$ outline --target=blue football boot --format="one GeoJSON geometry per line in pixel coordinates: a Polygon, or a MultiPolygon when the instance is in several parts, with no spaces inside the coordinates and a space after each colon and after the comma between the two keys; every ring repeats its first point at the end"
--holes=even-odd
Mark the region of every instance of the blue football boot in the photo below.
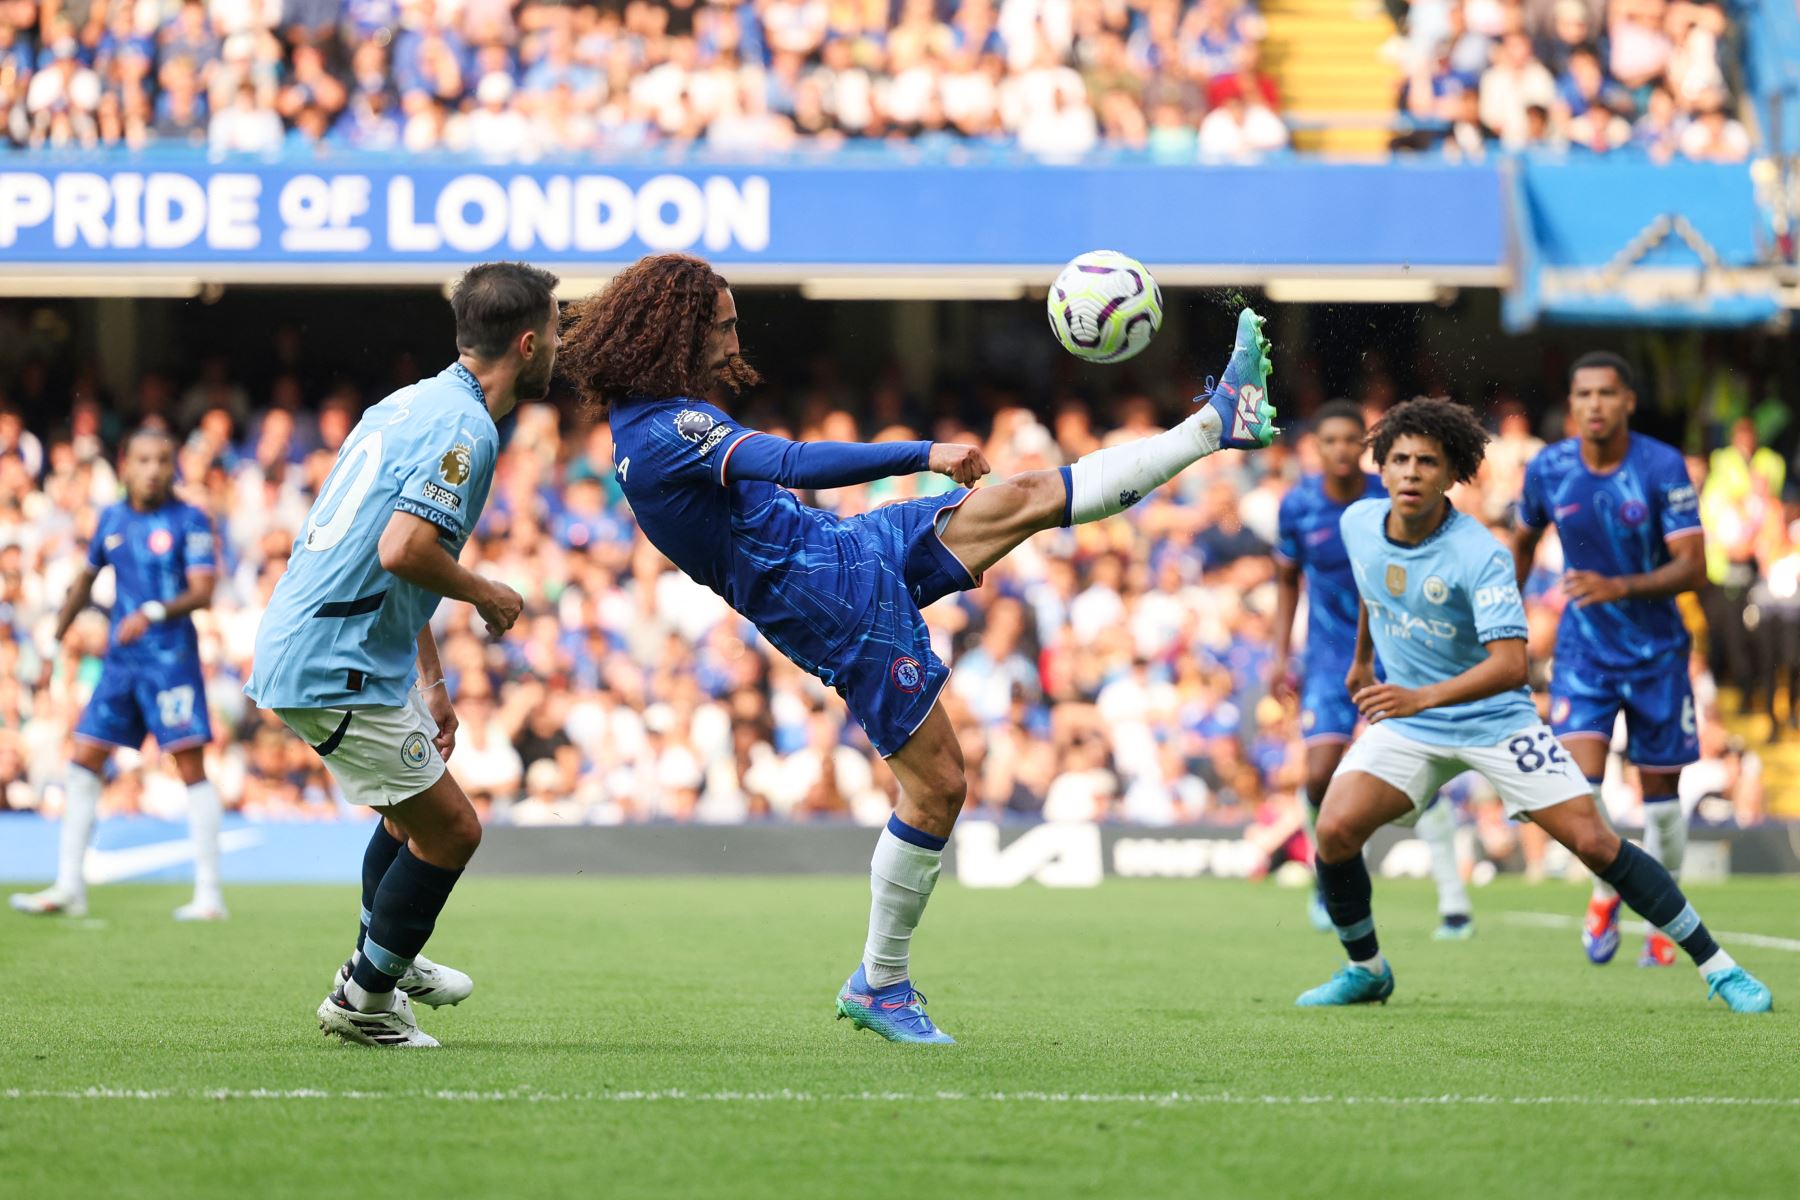
{"type": "Polygon", "coordinates": [[[1314,929],[1321,933],[1331,933],[1335,931],[1335,927],[1321,895],[1316,888],[1312,893],[1308,908],[1308,915],[1314,929]]]}
{"type": "Polygon", "coordinates": [[[1247,450],[1268,446],[1281,431],[1275,424],[1277,412],[1268,395],[1268,378],[1272,371],[1268,342],[1261,331],[1265,320],[1247,307],[1240,314],[1233,353],[1220,381],[1208,377],[1205,391],[1193,402],[1210,406],[1220,423],[1217,432],[1220,448],[1247,450]]]}
{"type": "Polygon", "coordinates": [[[1352,964],[1347,964],[1325,983],[1302,994],[1295,1005],[1304,1007],[1343,1006],[1372,1003],[1386,1004],[1394,989],[1394,976],[1391,966],[1384,962],[1382,973],[1377,975],[1352,964]]]}
{"type": "Polygon", "coordinates": [[[1591,899],[1582,930],[1582,942],[1590,962],[1596,965],[1604,965],[1612,960],[1620,946],[1619,915],[1621,900],[1616,896],[1609,900],[1591,899]]]}
{"type": "Polygon", "coordinates": [[[855,1029],[871,1029],[891,1042],[954,1045],[954,1038],[937,1028],[924,1010],[927,999],[905,980],[881,989],[870,988],[864,968],[861,964],[847,981],[836,1001],[837,1019],[850,1019],[855,1029]]]}
{"type": "Polygon", "coordinates": [[[1765,1013],[1772,1010],[1772,994],[1769,988],[1737,965],[1705,977],[1708,987],[1708,1001],[1716,996],[1724,999],[1731,1011],[1741,1013],[1765,1013]]]}

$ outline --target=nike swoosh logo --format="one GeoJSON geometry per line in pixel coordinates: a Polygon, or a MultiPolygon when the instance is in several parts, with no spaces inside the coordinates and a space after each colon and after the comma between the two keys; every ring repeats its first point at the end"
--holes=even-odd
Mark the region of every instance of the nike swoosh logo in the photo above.
{"type": "MultiPolygon", "coordinates": [[[[85,861],[85,870],[88,881],[95,884],[111,883],[146,875],[193,860],[195,855],[191,839],[158,842],[116,850],[89,849],[85,861]]],[[[220,849],[223,854],[254,847],[263,841],[262,832],[252,829],[239,829],[222,832],[220,836],[220,849]]]]}

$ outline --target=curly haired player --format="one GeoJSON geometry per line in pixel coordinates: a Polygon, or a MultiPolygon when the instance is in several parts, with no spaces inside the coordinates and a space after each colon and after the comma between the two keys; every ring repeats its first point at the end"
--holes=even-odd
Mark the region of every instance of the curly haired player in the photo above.
{"type": "Polygon", "coordinates": [[[1474,477],[1484,457],[1487,435],[1469,410],[1444,399],[1416,399],[1395,406],[1368,438],[1389,497],[1364,499],[1346,510],[1340,523],[1361,601],[1357,647],[1346,685],[1369,728],[1346,754],[1330,784],[1317,822],[1319,886],[1350,962],[1329,980],[1298,997],[1301,1007],[1386,1002],[1394,990],[1394,973],[1380,954],[1371,907],[1371,881],[1361,850],[1376,828],[1395,820],[1412,819],[1443,783],[1466,770],[1478,770],[1495,787],[1510,816],[1537,824],[1614,887],[1627,905],[1682,946],[1697,964],[1710,990],[1736,1012],[1766,1012],[1773,1006],[1769,990],[1720,949],[1669,873],[1645,852],[1616,836],[1597,807],[1587,784],[1536,711],[1526,687],[1526,620],[1510,554],[1482,525],[1447,503],[1450,486],[1474,477]],[[1374,679],[1375,651],[1387,669],[1386,683],[1374,679]]]}
{"type": "Polygon", "coordinates": [[[1198,399],[1198,412],[1167,432],[1096,452],[1065,468],[1024,473],[985,488],[968,489],[990,469],[978,447],[920,441],[876,444],[798,443],[747,428],[706,398],[756,382],[756,374],[739,356],[737,307],[725,280],[701,259],[668,253],[640,260],[572,310],[561,351],[565,375],[610,417],[618,480],[646,537],[681,570],[718,593],[790,659],[839,692],[901,784],[902,795],[873,855],[871,921],[862,961],[838,995],[837,1014],[894,1042],[948,1043],[909,980],[909,946],[941,867],[941,855],[966,794],[963,754],[938,697],[950,671],[934,654],[920,609],[950,593],[976,586],[983,572],[1036,532],[1118,514],[1200,458],[1222,449],[1265,446],[1276,434],[1261,317],[1244,311],[1224,381],[1198,399]],[[947,475],[960,486],[942,495],[898,503],[846,520],[802,504],[787,488],[831,488],[924,471],[947,475]]]}

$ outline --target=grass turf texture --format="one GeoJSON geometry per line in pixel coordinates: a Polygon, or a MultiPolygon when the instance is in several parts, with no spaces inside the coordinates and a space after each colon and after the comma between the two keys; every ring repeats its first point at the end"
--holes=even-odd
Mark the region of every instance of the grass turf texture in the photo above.
{"type": "MultiPolygon", "coordinates": [[[[1467,1195],[1788,1196],[1800,1171],[1800,953],[1735,946],[1778,997],[1773,1016],[1740,1018],[1711,1003],[1692,969],[1638,970],[1633,935],[1605,970],[1585,964],[1574,933],[1507,922],[1505,911],[1580,913],[1585,890],[1504,882],[1476,893],[1481,931],[1471,943],[1433,944],[1429,885],[1379,882],[1376,909],[1400,987],[1388,1008],[1296,1011],[1292,999],[1338,964],[1336,943],[1307,927],[1302,893],[1237,882],[1111,882],[1097,891],[938,889],[916,961],[935,1017],[962,1041],[956,1048],[895,1047],[831,1019],[833,997],[863,941],[864,884],[849,879],[472,880],[458,891],[429,951],[477,978],[475,995],[459,1009],[419,1010],[444,1050],[382,1052],[325,1040],[311,1014],[355,932],[352,888],[234,888],[225,925],[176,925],[167,915],[185,890],[151,885],[98,888],[88,922],[0,915],[0,968],[8,982],[0,1031],[0,1191],[9,1196],[326,1196],[390,1187],[411,1195],[940,1195],[1384,1197],[1467,1195]],[[36,1095],[96,1087],[154,1091],[152,1099],[36,1095]],[[1760,1104],[1618,1102],[1695,1097],[1774,1100],[1760,1104]],[[1021,1092],[1107,1095],[1102,1101],[994,1097],[1021,1092]],[[327,1097],[253,1098],[253,1090],[318,1089],[327,1097]],[[1373,1098],[1461,1097],[1395,1106],[1373,1098]],[[1116,1097],[1180,1092],[1175,1101],[1116,1097]]],[[[1713,928],[1792,937],[1800,881],[1742,880],[1693,892],[1713,928]]]]}

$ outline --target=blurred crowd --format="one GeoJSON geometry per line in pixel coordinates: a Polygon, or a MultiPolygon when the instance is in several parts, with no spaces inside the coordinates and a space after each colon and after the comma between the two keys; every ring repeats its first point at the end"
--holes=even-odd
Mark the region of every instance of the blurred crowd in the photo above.
{"type": "Polygon", "coordinates": [[[626,153],[662,144],[697,144],[722,153],[756,153],[874,138],[1010,146],[1048,158],[1076,157],[1103,143],[1141,149],[1171,161],[1241,157],[1287,144],[1274,85],[1259,67],[1262,24],[1250,0],[604,0],[588,4],[545,0],[0,0],[0,143],[58,147],[196,145],[221,153],[267,154],[283,150],[460,151],[503,159],[555,154],[626,153]]]}
{"type": "Polygon", "coordinates": [[[1564,149],[1603,154],[1631,150],[1663,163],[1675,158],[1726,163],[1746,161],[1752,149],[1749,131],[1733,114],[1727,74],[1733,31],[1723,5],[1709,0],[1405,0],[1404,35],[1393,48],[1406,76],[1398,104],[1422,127],[1399,143],[1416,149],[1439,148],[1452,156],[1477,159],[1497,150],[1564,149]]]}
{"type": "MultiPolygon", "coordinates": [[[[450,767],[489,821],[521,824],[788,820],[884,821],[897,793],[893,779],[835,695],[787,663],[713,595],[675,571],[637,532],[614,480],[609,428],[572,410],[541,403],[520,410],[498,464],[491,502],[462,560],[526,596],[526,614],[503,642],[488,641],[470,607],[445,602],[435,622],[462,731],[450,767]]],[[[1034,537],[969,591],[926,610],[938,652],[955,670],[944,697],[968,757],[971,814],[1012,819],[1105,819],[1245,826],[1273,852],[1297,830],[1302,758],[1296,712],[1271,696],[1273,571],[1270,555],[1281,496],[1315,461],[1311,438],[1299,422],[1287,442],[1258,453],[1209,457],[1120,518],[1034,537]]],[[[242,697],[257,625],[312,498],[371,393],[313,384],[281,365],[298,360],[296,333],[280,332],[269,377],[246,385],[215,361],[186,386],[148,375],[127,403],[102,403],[92,378],[77,378],[68,422],[35,435],[0,397],[0,685],[0,807],[57,809],[72,725],[97,677],[107,635],[108,574],[62,648],[45,639],[101,508],[119,494],[113,463],[125,410],[166,422],[180,435],[180,492],[216,521],[223,567],[214,605],[197,616],[216,737],[207,764],[228,804],[263,820],[337,819],[347,814],[313,751],[242,697]]],[[[856,396],[824,377],[784,403],[750,403],[746,422],[803,439],[912,438],[979,441],[1001,474],[1067,462],[1097,446],[1154,432],[1163,409],[1145,395],[982,404],[983,421],[922,416],[897,381],[856,396]]],[[[1784,463],[1745,418],[1712,458],[1695,457],[1722,618],[1793,639],[1787,662],[1800,660],[1800,506],[1784,505],[1784,463]]],[[[1694,657],[1706,761],[1686,772],[1684,787],[1706,820],[1754,824],[1763,818],[1758,758],[1725,736],[1707,653],[1694,657]]],[[[1521,406],[1503,399],[1490,408],[1496,435],[1482,477],[1454,500],[1503,532],[1527,462],[1561,426],[1555,411],[1536,430],[1521,406]]],[[[186,799],[170,765],[149,749],[116,755],[105,811],[180,814],[186,799]]],[[[1552,533],[1529,591],[1532,654],[1541,691],[1560,604],[1552,533]]],[[[844,514],[948,484],[926,475],[807,496],[844,514]]],[[[1753,692],[1770,655],[1713,638],[1713,664],[1753,692]]],[[[1486,837],[1512,837],[1477,787],[1460,787],[1486,837]]],[[[1612,799],[1629,813],[1632,781],[1615,768],[1612,799]]],[[[1770,711],[1799,681],[1767,679],[1770,711]]],[[[28,368],[12,395],[16,402],[44,382],[28,368]]],[[[1362,397],[1373,412],[1393,398],[1378,386],[1362,397]]]]}

